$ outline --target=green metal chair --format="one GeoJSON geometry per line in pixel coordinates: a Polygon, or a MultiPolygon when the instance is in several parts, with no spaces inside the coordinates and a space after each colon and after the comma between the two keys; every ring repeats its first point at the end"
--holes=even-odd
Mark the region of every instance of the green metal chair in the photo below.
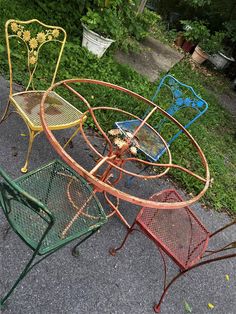
{"type": "Polygon", "coordinates": [[[86,181],[61,161],[56,160],[36,170],[22,176],[14,181],[0,168],[0,175],[4,180],[0,182],[0,202],[4,213],[11,227],[28,246],[32,249],[33,253],[30,259],[22,272],[11,288],[0,301],[1,309],[6,301],[18,284],[32,268],[44,259],[76,238],[80,238],[79,242],[74,247],[72,251],[73,255],[77,256],[77,247],[101,227],[107,220],[106,216],[102,208],[93,191],[86,181]]]}

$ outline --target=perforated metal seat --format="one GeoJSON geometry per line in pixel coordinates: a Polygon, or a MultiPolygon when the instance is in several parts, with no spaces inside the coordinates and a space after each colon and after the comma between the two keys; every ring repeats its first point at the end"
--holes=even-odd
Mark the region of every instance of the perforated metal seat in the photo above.
{"type": "MultiPolygon", "coordinates": [[[[184,208],[172,210],[147,208],[142,209],[136,219],[136,221],[147,235],[151,237],[161,248],[164,251],[183,269],[186,269],[198,262],[202,256],[207,246],[209,237],[209,233],[199,220],[194,214],[189,207],[184,207],[184,208]]],[[[178,193],[174,190],[168,190],[163,193],[158,193],[153,195],[150,199],[159,202],[177,202],[182,200],[178,193]]]]}
{"type": "MultiPolygon", "coordinates": [[[[146,155],[152,160],[154,161],[158,160],[165,150],[165,146],[158,133],[154,132],[149,126],[145,124],[140,130],[135,137],[135,141],[138,145],[138,149],[144,153],[146,155]]],[[[138,128],[141,123],[141,121],[137,120],[126,120],[128,121],[115,122],[115,124],[126,137],[128,132],[132,134],[134,133],[136,128],[138,128]]]]}
{"type": "MultiPolygon", "coordinates": [[[[18,185],[28,193],[45,204],[50,212],[54,217],[54,224],[43,241],[38,254],[45,254],[52,250],[56,247],[71,240],[81,234],[85,233],[97,227],[104,222],[105,217],[101,206],[94,195],[91,199],[92,192],[85,180],[76,174],[68,167],[63,163],[56,161],[36,171],[21,177],[15,181],[18,185]],[[65,236],[63,232],[78,211],[82,208],[85,203],[86,205],[81,213],[69,229],[65,236]]],[[[13,206],[8,218],[15,228],[28,244],[35,249],[45,230],[46,226],[46,222],[38,216],[38,214],[28,208],[22,203],[18,203],[17,206],[13,206]]]]}
{"type": "MultiPolygon", "coordinates": [[[[45,112],[46,120],[48,124],[52,129],[59,128],[63,125],[72,126],[78,125],[81,117],[82,113],[59,95],[52,91],[49,96],[46,100],[45,105],[45,112]]],[[[42,127],[40,117],[40,105],[43,95],[45,91],[26,91],[20,93],[14,94],[10,97],[13,102],[17,104],[18,109],[22,110],[23,116],[27,119],[29,124],[36,130],[42,130],[42,127]]]]}

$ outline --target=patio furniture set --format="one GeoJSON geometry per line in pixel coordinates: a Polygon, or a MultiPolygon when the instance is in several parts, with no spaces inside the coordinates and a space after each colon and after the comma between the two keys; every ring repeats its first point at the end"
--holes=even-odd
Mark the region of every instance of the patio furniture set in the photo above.
{"type": "Polygon", "coordinates": [[[102,227],[112,215],[116,215],[128,228],[127,234],[119,247],[110,249],[110,254],[115,255],[122,247],[130,233],[138,229],[156,244],[162,258],[164,267],[164,289],[159,301],[154,307],[155,312],[159,312],[161,303],[168,289],[178,278],[194,268],[213,262],[236,257],[236,253],[218,254],[236,248],[235,241],[214,250],[208,248],[210,239],[235,223],[235,220],[215,232],[210,233],[189,206],[201,198],[207,190],[211,181],[207,161],[200,147],[188,131],[188,127],[205,113],[208,107],[207,103],[196,94],[192,87],[185,85],[169,74],[162,78],[152,99],[149,100],[134,92],[117,85],[93,79],[68,79],[55,83],[56,76],[66,39],[66,32],[63,28],[47,25],[35,19],[28,21],[9,20],[6,24],[6,37],[10,76],[10,92],[9,101],[0,124],[13,112],[19,113],[29,129],[29,143],[25,163],[21,170],[25,174],[13,181],[0,166],[0,204],[11,227],[32,251],[32,256],[22,272],[11,288],[1,299],[1,308],[18,284],[34,266],[75,239],[79,241],[72,250],[73,255],[77,256],[77,247],[102,227]],[[133,179],[148,182],[153,179],[165,177],[171,168],[181,171],[201,182],[203,187],[199,193],[185,201],[175,189],[166,189],[152,195],[143,196],[135,189],[123,190],[120,181],[125,180],[130,188],[133,179]],[[117,106],[91,106],[82,91],[88,86],[95,87],[99,86],[111,92],[117,92],[141,102],[146,108],[144,115],[140,117],[117,106]],[[36,70],[40,67],[39,56],[46,44],[55,44],[59,46],[59,54],[56,59],[54,72],[48,90],[35,89],[36,70]],[[173,142],[180,141],[183,136],[187,138],[200,160],[204,176],[173,162],[170,146],[173,142]],[[33,141],[42,131],[60,158],[28,173],[29,162],[33,141]],[[15,40],[15,48],[22,44],[26,50],[26,66],[29,76],[26,89],[17,93],[13,93],[13,69],[12,48],[11,44],[15,40]],[[95,155],[94,164],[84,164],[78,156],[74,156],[65,149],[78,133],[89,152],[95,155]],[[130,225],[125,216],[120,210],[120,200],[140,206],[139,212],[134,222],[130,225]],[[180,272],[167,284],[167,268],[165,260],[165,253],[179,266],[180,272]],[[104,143],[103,148],[99,149],[88,134],[87,120],[92,121],[101,139],[104,143]],[[100,112],[119,119],[114,121],[114,129],[110,130],[104,128],[99,121],[100,112]],[[54,131],[75,128],[69,140],[63,146],[57,138],[54,131]],[[159,96],[164,89],[171,94],[171,101],[164,100],[167,106],[164,111],[159,96]],[[83,112],[78,109],[64,95],[71,95],[85,106],[83,112]],[[100,195],[111,208],[110,212],[106,213],[101,203],[100,195]],[[165,127],[174,126],[172,135],[167,139],[165,127]],[[144,172],[150,166],[159,170],[153,174],[144,172]],[[183,125],[179,122],[178,113],[188,119],[183,125]],[[163,156],[167,158],[167,163],[162,161],[163,156]],[[12,104],[15,110],[9,110],[12,104]]]}

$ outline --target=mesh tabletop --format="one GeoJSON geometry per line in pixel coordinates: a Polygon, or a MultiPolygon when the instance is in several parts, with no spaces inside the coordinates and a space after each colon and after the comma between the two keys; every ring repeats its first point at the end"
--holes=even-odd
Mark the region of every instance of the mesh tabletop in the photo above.
{"type": "MultiPolygon", "coordinates": [[[[167,254],[183,269],[186,269],[195,264],[202,256],[207,246],[209,237],[209,233],[199,220],[190,209],[188,206],[180,209],[161,209],[143,208],[137,217],[136,221],[167,254]]],[[[161,193],[154,194],[151,198],[151,200],[161,202],[178,202],[183,200],[175,190],[168,190],[161,193]]]]}
{"type": "MultiPolygon", "coordinates": [[[[31,174],[27,174],[16,181],[18,185],[31,195],[39,200],[46,205],[49,211],[53,214],[55,221],[52,227],[43,242],[39,253],[44,254],[61,244],[67,242],[96,228],[106,222],[106,217],[100,204],[85,180],[77,175],[61,162],[56,161],[31,174]],[[81,212],[63,236],[65,229],[78,212],[81,212]]],[[[11,210],[9,217],[10,221],[14,224],[14,227],[31,247],[35,248],[48,225],[46,221],[31,209],[16,200],[11,200],[11,210]]]]}
{"type": "MultiPolygon", "coordinates": [[[[135,142],[139,144],[138,145],[137,148],[143,152],[153,160],[155,161],[159,159],[160,154],[165,148],[165,146],[159,135],[151,129],[148,125],[144,124],[140,130],[138,132],[135,137],[135,142]]],[[[141,121],[137,120],[126,120],[128,121],[115,122],[116,126],[122,131],[125,136],[128,132],[132,134],[137,128],[141,123],[141,121]]]]}
{"type": "MultiPolygon", "coordinates": [[[[52,127],[57,126],[69,124],[79,120],[82,114],[82,113],[59,95],[55,92],[51,91],[46,99],[45,104],[45,118],[48,125],[52,127]]],[[[41,128],[40,113],[40,105],[44,92],[45,91],[28,91],[12,95],[13,102],[19,107],[23,114],[30,122],[35,128],[41,128]]]]}

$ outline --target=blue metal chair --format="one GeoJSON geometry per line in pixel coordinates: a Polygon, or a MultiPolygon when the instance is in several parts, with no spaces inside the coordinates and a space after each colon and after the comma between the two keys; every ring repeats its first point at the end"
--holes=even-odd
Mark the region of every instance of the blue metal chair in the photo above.
{"type": "MultiPolygon", "coordinates": [[[[203,114],[208,108],[208,103],[198,96],[192,87],[182,83],[172,76],[168,74],[162,78],[158,86],[154,95],[151,100],[155,102],[170,115],[175,117],[186,129],[203,114]]],[[[146,155],[148,159],[155,162],[159,160],[162,155],[166,152],[166,149],[158,136],[146,125],[144,124],[141,138],[139,139],[139,145],[138,149],[146,155]]],[[[165,117],[163,118],[160,113],[154,113],[155,117],[152,116],[147,122],[158,131],[166,141],[169,147],[179,136],[183,131],[179,129],[172,129],[173,133],[168,138],[168,133],[172,128],[168,126],[168,130],[164,130],[165,126],[171,122],[165,117]]],[[[125,121],[114,122],[116,126],[120,129],[124,135],[128,132],[132,134],[139,125],[142,122],[138,120],[129,120],[125,121]]],[[[146,117],[150,110],[149,108],[145,113],[143,119],[146,117]]]]}

